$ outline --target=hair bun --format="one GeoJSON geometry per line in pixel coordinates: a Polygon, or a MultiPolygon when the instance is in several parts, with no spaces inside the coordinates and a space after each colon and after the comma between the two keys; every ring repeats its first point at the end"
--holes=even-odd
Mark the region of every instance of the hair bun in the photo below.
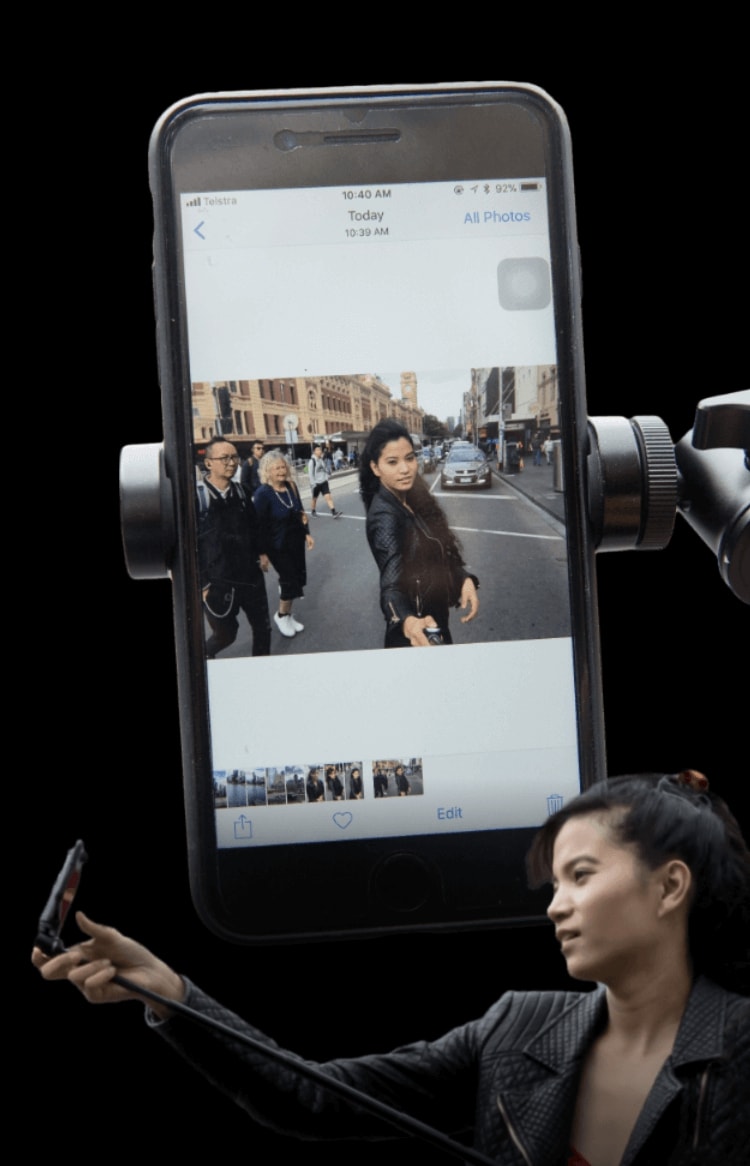
{"type": "Polygon", "coordinates": [[[699,771],[691,769],[686,769],[675,775],[675,779],[677,783],[688,788],[696,794],[707,793],[709,789],[709,782],[705,775],[699,771]]]}

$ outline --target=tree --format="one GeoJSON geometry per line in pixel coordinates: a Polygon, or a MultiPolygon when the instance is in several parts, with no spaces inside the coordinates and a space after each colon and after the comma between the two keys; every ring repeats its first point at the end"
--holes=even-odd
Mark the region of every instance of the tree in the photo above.
{"type": "Polygon", "coordinates": [[[431,439],[444,440],[447,435],[447,428],[440,420],[433,415],[429,414],[425,414],[423,420],[423,435],[431,439]]]}

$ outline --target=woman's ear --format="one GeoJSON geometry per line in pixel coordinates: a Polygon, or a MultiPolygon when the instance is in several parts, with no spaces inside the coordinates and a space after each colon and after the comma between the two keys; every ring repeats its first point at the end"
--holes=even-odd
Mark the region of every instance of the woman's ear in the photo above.
{"type": "Polygon", "coordinates": [[[660,869],[660,879],[661,899],[660,903],[661,913],[666,914],[678,909],[689,906],[693,880],[692,873],[686,863],[678,859],[673,859],[664,864],[660,869]]]}
{"type": "Polygon", "coordinates": [[[375,461],[370,461],[370,467],[374,475],[379,478],[381,476],[379,470],[375,461]]]}

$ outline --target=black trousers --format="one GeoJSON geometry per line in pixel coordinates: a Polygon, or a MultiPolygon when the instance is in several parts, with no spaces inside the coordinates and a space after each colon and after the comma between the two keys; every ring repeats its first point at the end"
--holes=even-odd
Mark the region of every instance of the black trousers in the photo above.
{"type": "Polygon", "coordinates": [[[212,632],[206,643],[206,653],[209,658],[214,658],[218,652],[232,644],[236,639],[239,628],[238,614],[242,609],[250,624],[253,635],[253,656],[270,656],[271,631],[264,576],[259,569],[257,582],[233,586],[227,585],[223,597],[221,585],[212,585],[208,598],[211,608],[204,602],[204,611],[212,632]],[[223,611],[218,616],[215,611],[223,611]]]}

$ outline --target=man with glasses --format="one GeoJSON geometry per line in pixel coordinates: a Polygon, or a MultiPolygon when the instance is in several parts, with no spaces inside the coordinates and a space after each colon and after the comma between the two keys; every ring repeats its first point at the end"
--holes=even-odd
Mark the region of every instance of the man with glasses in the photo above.
{"type": "Polygon", "coordinates": [[[212,632],[206,643],[206,652],[209,659],[234,642],[239,630],[238,613],[243,610],[250,624],[253,637],[253,656],[270,655],[271,632],[264,575],[268,568],[268,559],[259,544],[259,525],[249,490],[233,480],[239,461],[235,445],[221,437],[215,437],[206,446],[204,460],[206,472],[198,487],[198,542],[200,581],[205,616],[212,632]]]}

